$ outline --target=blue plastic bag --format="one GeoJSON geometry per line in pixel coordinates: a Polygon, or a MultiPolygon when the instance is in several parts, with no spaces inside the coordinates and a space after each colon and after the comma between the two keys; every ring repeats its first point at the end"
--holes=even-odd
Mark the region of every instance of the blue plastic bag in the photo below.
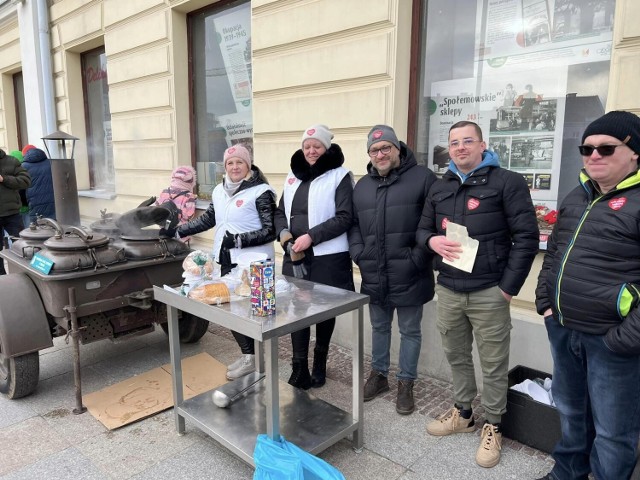
{"type": "Polygon", "coordinates": [[[287,441],[281,436],[279,441],[275,441],[263,433],[257,436],[256,446],[254,450],[254,460],[256,467],[253,480],[346,480],[342,473],[325,461],[301,449],[294,444],[287,441]]]}

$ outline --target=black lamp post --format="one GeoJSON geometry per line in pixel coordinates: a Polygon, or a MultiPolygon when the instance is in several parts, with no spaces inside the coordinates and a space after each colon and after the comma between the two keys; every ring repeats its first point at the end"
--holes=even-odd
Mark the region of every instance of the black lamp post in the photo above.
{"type": "Polygon", "coordinates": [[[75,144],[78,138],[61,131],[57,131],[42,138],[49,157],[51,162],[54,192],[54,196],[57,221],[64,225],[69,225],[80,226],[80,217],[77,185],[74,161],[74,156],[75,144]],[[54,151],[59,158],[53,158],[49,149],[49,145],[58,147],[54,151]],[[70,148],[70,155],[67,154],[70,148]]]}

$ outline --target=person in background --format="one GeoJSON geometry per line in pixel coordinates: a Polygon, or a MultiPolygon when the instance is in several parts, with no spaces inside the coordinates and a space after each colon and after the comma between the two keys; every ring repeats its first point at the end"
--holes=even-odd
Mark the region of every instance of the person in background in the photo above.
{"type": "Polygon", "coordinates": [[[451,368],[455,403],[452,408],[427,425],[427,433],[438,436],[475,431],[475,424],[471,405],[478,392],[472,353],[472,343],[475,338],[483,376],[482,402],[486,417],[476,458],[478,465],[489,468],[499,464],[502,435],[500,427],[502,415],[506,412],[511,328],[510,301],[519,292],[527,277],[539,247],[539,232],[534,208],[527,183],[521,174],[501,168],[498,156],[487,149],[480,127],[475,122],[461,121],[452,125],[449,131],[449,148],[451,159],[448,171],[432,187],[417,230],[417,243],[428,246],[436,255],[437,283],[437,327],[440,332],[444,351],[451,368]],[[471,273],[446,263],[459,258],[463,251],[461,243],[447,237],[447,228],[450,223],[466,226],[469,238],[479,241],[471,273]]]}
{"type": "Polygon", "coordinates": [[[561,419],[562,435],[552,454],[556,465],[543,479],[556,480],[595,478],[599,480],[628,480],[636,464],[638,440],[640,436],[640,313],[640,232],[637,225],[640,214],[640,173],[637,168],[640,155],[640,117],[627,111],[611,111],[587,125],[579,149],[584,167],[579,174],[579,184],[562,201],[556,223],[549,239],[536,291],[536,309],[544,318],[554,363],[552,393],[561,419]]]}
{"type": "Polygon", "coordinates": [[[30,222],[35,222],[39,216],[55,220],[56,219],[53,180],[51,170],[51,162],[43,150],[34,147],[28,150],[24,156],[23,166],[28,171],[31,178],[31,185],[26,191],[26,195],[29,207],[29,212],[30,222]]]}
{"type": "Polygon", "coordinates": [[[34,148],[36,148],[35,146],[31,144],[28,144],[23,147],[22,152],[23,157],[25,156],[28,151],[34,148]]]}
{"type": "Polygon", "coordinates": [[[516,90],[514,89],[512,84],[508,83],[505,88],[503,92],[503,106],[506,107],[512,107],[517,96],[516,90]]]}
{"type": "MultiPolygon", "coordinates": [[[[182,238],[203,232],[215,227],[213,250],[216,261],[222,264],[222,275],[227,274],[237,263],[237,256],[244,252],[265,253],[268,258],[275,259],[273,241],[275,240],[274,215],[276,207],[276,192],[268,183],[262,172],[253,162],[251,153],[245,145],[237,144],[225,149],[223,160],[225,171],[223,181],[214,188],[210,205],[202,215],[177,228],[177,237],[182,238]],[[227,255],[231,263],[223,261],[227,255]]],[[[255,351],[254,342],[251,337],[232,331],[233,335],[241,349],[242,355],[239,359],[228,366],[226,376],[228,380],[233,380],[255,371],[255,351]]],[[[166,231],[167,236],[174,236],[174,232],[166,231]]]]}
{"type": "MultiPolygon", "coordinates": [[[[193,193],[196,185],[196,172],[194,168],[190,166],[179,166],[173,170],[169,187],[164,189],[156,200],[155,205],[160,205],[166,202],[171,202],[178,208],[179,216],[177,225],[179,226],[187,223],[194,217],[196,210],[197,195],[193,193]]],[[[191,237],[181,237],[182,241],[187,242],[191,237]]]]}
{"type": "MultiPolygon", "coordinates": [[[[291,170],[286,177],[283,191],[275,216],[276,231],[284,252],[282,274],[354,291],[352,265],[348,250],[347,232],[352,223],[352,202],[353,180],[350,172],[343,167],[344,156],[339,145],[330,142],[334,136],[327,126],[319,124],[307,128],[302,135],[302,148],[296,151],[291,158],[291,170]]],[[[330,342],[335,325],[335,317],[317,324],[312,373],[309,372],[308,357],[310,338],[310,327],[291,333],[293,350],[292,371],[288,383],[295,387],[305,389],[322,387],[326,381],[326,365],[330,342]]]]}
{"type": "MultiPolygon", "coordinates": [[[[25,228],[29,227],[30,223],[29,211],[28,202],[26,196],[26,190],[23,189],[19,191],[21,202],[20,214],[25,228]]],[[[19,150],[11,151],[9,155],[19,160],[22,165],[24,158],[22,152],[19,150]]]]}
{"type": "MultiPolygon", "coordinates": [[[[9,235],[17,237],[23,228],[23,223],[20,214],[21,202],[19,191],[28,188],[31,184],[31,179],[29,174],[16,158],[6,154],[4,150],[0,149],[0,241],[0,250],[2,250],[4,243],[3,237],[6,231],[9,235]]],[[[0,260],[0,275],[6,274],[4,267],[4,262],[0,260]]]]}
{"type": "Polygon", "coordinates": [[[370,295],[369,311],[372,330],[372,369],[364,388],[364,401],[370,401],[390,389],[388,381],[393,315],[397,313],[400,342],[398,384],[396,411],[404,415],[411,414],[415,408],[413,390],[422,341],[421,328],[424,304],[434,297],[434,284],[432,262],[433,256],[424,245],[415,242],[416,229],[430,188],[437,178],[431,170],[417,164],[415,156],[405,143],[399,141],[393,129],[386,125],[375,125],[368,134],[367,151],[370,161],[367,166],[367,174],[358,181],[354,190],[354,223],[349,233],[350,252],[354,262],[359,266],[362,277],[361,293],[370,295]]]}

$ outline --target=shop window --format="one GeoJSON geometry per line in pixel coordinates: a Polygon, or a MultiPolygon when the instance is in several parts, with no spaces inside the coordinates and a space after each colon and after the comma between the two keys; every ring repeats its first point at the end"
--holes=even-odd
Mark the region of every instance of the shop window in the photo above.
{"type": "Polygon", "coordinates": [[[18,143],[18,148],[21,149],[28,144],[28,136],[26,112],[24,92],[24,84],[22,72],[20,72],[13,75],[13,82],[15,105],[16,119],[18,143]]]}
{"type": "Polygon", "coordinates": [[[193,140],[198,178],[198,194],[200,199],[209,200],[213,189],[221,180],[224,170],[222,162],[224,150],[233,144],[242,142],[252,148],[253,139],[251,45],[251,7],[248,1],[237,2],[226,2],[222,7],[216,6],[189,15],[190,63],[190,76],[192,80],[192,98],[193,140]]]}
{"type": "Polygon", "coordinates": [[[111,122],[111,117],[109,105],[109,93],[107,73],[107,58],[103,47],[81,54],[82,79],[86,122],[86,137],[89,165],[90,186],[92,190],[111,192],[115,191],[115,177],[113,157],[111,122]]]}
{"type": "MultiPolygon", "coordinates": [[[[428,0],[420,2],[422,42],[418,69],[420,77],[414,92],[418,106],[414,125],[416,153],[420,160],[439,174],[445,173],[449,165],[448,130],[457,121],[470,120],[480,124],[488,148],[498,153],[502,166],[522,174],[529,184],[532,198],[541,213],[555,210],[559,201],[575,186],[582,163],[577,147],[586,126],[605,112],[610,64],[615,0],[477,0],[428,0]]],[[[549,226],[541,219],[541,244],[543,248],[549,226]]]]}

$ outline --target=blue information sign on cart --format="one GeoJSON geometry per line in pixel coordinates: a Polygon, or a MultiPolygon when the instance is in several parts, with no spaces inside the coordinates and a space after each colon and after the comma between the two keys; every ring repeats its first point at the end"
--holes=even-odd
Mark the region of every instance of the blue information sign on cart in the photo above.
{"type": "Polygon", "coordinates": [[[51,260],[38,253],[36,253],[31,260],[30,265],[35,269],[47,275],[48,275],[52,268],[55,263],[51,260]]]}

